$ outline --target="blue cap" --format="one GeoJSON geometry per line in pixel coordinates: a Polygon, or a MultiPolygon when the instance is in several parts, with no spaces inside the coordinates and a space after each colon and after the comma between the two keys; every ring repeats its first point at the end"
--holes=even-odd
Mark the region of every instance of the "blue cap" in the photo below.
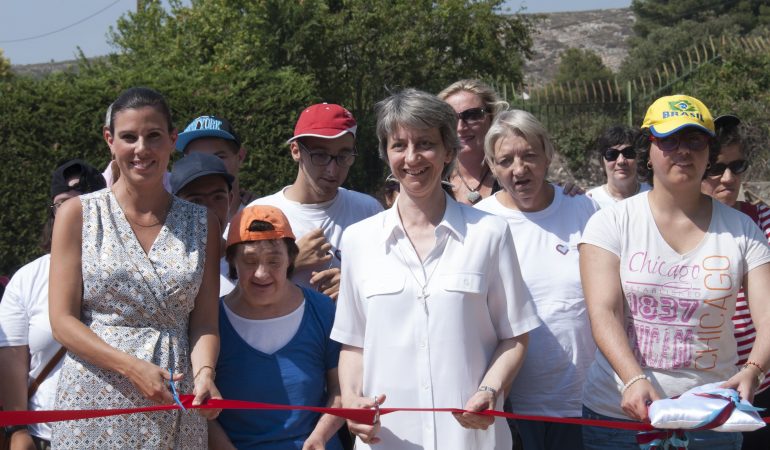
{"type": "Polygon", "coordinates": [[[171,173],[170,182],[172,190],[172,194],[177,195],[186,185],[200,177],[210,175],[219,175],[224,178],[228,185],[228,189],[232,190],[232,184],[234,177],[228,173],[221,159],[208,153],[195,152],[180,159],[173,165],[171,173]]]}
{"type": "Polygon", "coordinates": [[[209,137],[219,138],[232,141],[236,143],[240,148],[241,141],[229,121],[223,118],[215,116],[200,116],[192,121],[178,137],[176,144],[176,150],[183,152],[187,146],[192,140],[200,138],[209,137]]]}

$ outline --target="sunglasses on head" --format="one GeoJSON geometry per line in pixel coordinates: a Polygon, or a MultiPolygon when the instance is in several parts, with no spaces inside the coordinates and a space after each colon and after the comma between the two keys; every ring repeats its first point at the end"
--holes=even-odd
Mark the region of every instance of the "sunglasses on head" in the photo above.
{"type": "Polygon", "coordinates": [[[457,114],[459,119],[469,124],[478,122],[482,120],[487,112],[485,108],[480,107],[474,108],[467,109],[457,114]]]}
{"type": "Polygon", "coordinates": [[[747,160],[735,160],[728,163],[713,163],[707,171],[707,175],[712,176],[722,176],[728,168],[732,174],[737,175],[744,173],[748,169],[749,163],[747,160]]]}
{"type": "Polygon", "coordinates": [[[616,160],[622,154],[625,159],[635,159],[637,155],[636,151],[633,147],[629,146],[621,149],[610,148],[604,149],[603,156],[606,161],[611,162],[616,160]]]}
{"type": "Polygon", "coordinates": [[[670,152],[678,149],[682,147],[686,147],[692,151],[702,151],[708,147],[709,140],[709,136],[704,133],[696,132],[683,134],[677,133],[664,137],[659,138],[651,135],[650,140],[655,143],[663,152],[670,152]]]}

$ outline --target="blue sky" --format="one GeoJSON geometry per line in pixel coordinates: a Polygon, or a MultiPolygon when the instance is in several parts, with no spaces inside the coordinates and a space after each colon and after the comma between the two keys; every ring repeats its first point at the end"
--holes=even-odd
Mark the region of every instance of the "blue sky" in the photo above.
{"type": "MultiPolygon", "coordinates": [[[[0,2],[0,45],[5,57],[10,59],[12,64],[27,64],[74,59],[77,54],[77,46],[81,48],[87,57],[107,54],[112,50],[107,41],[108,28],[114,25],[120,16],[136,7],[136,0],[7,0],[0,2]]],[[[505,3],[513,12],[523,6],[528,13],[583,10],[626,7],[630,5],[631,0],[574,0],[570,1],[544,0],[509,0],[505,3]]]]}

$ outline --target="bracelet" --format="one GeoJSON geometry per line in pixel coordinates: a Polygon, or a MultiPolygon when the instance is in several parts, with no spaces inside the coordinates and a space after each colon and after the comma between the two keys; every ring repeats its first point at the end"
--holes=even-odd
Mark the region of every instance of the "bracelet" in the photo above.
{"type": "Polygon", "coordinates": [[[620,392],[622,396],[630,387],[631,386],[638,381],[643,380],[651,381],[650,380],[650,378],[644,374],[640,374],[632,378],[627,382],[623,385],[620,392]]]}
{"type": "Polygon", "coordinates": [[[204,365],[199,369],[195,375],[194,374],[193,380],[197,379],[197,378],[203,370],[207,368],[212,370],[212,378],[215,378],[216,376],[216,371],[214,367],[208,365],[204,365]]]}
{"type": "Polygon", "coordinates": [[[763,384],[765,380],[765,371],[757,362],[749,360],[742,366],[742,369],[746,369],[753,366],[754,367],[758,369],[759,371],[758,375],[756,376],[759,386],[763,384]]]}
{"type": "Polygon", "coordinates": [[[745,368],[747,368],[749,366],[753,366],[757,368],[761,373],[765,373],[765,371],[757,362],[750,360],[749,360],[742,366],[745,368]]]}
{"type": "Polygon", "coordinates": [[[478,391],[485,392],[491,392],[494,398],[497,398],[497,390],[491,387],[484,385],[483,385],[478,388],[478,391]]]}

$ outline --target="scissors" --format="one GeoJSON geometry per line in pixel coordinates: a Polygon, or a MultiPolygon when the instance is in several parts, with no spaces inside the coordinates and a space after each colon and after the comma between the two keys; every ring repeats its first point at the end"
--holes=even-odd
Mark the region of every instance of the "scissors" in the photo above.
{"type": "Polygon", "coordinates": [[[375,413],[372,424],[376,424],[379,422],[380,414],[380,410],[378,401],[376,395],[373,396],[375,413]]]}
{"type": "Polygon", "coordinates": [[[179,396],[176,390],[174,381],[173,380],[173,368],[171,368],[170,370],[169,368],[170,376],[169,385],[175,403],[180,407],[182,411],[186,411],[185,407],[180,400],[179,396]]]}

